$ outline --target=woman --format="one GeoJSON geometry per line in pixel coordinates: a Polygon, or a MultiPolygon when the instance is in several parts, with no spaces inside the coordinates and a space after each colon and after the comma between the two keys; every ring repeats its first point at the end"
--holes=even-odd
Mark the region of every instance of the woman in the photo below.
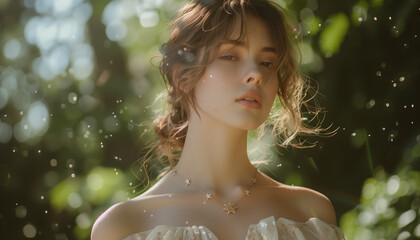
{"type": "Polygon", "coordinates": [[[325,196],[310,189],[285,185],[268,177],[252,165],[247,155],[247,132],[263,126],[270,114],[269,124],[285,138],[283,145],[292,144],[291,140],[299,133],[315,133],[320,129],[311,129],[303,125],[300,115],[300,107],[304,103],[302,93],[305,85],[298,73],[283,14],[278,6],[267,0],[203,0],[189,2],[180,11],[172,23],[170,40],[163,46],[162,74],[168,86],[169,113],[155,121],[155,129],[160,138],[158,146],[170,163],[169,170],[153,187],[137,198],[112,206],[96,220],[92,230],[92,240],[169,239],[315,239],[343,239],[343,235],[336,225],[336,218],[333,206],[325,196]],[[283,106],[279,112],[269,114],[277,95],[283,106]]]}

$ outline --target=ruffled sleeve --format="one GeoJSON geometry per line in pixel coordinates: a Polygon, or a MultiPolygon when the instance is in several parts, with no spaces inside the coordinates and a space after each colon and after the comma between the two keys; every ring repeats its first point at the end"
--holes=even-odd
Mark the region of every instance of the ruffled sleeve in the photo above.
{"type": "Polygon", "coordinates": [[[156,239],[163,240],[188,240],[192,239],[201,240],[218,240],[217,238],[207,227],[203,226],[179,227],[173,227],[165,225],[160,225],[151,230],[139,233],[132,234],[122,240],[158,240],[156,239]]]}
{"type": "Polygon", "coordinates": [[[344,235],[340,229],[336,226],[325,222],[317,218],[312,218],[305,222],[297,222],[283,218],[279,218],[276,222],[274,216],[261,220],[258,224],[254,224],[250,226],[248,232],[246,240],[265,240],[263,239],[281,240],[285,239],[292,240],[345,240],[344,235]]]}

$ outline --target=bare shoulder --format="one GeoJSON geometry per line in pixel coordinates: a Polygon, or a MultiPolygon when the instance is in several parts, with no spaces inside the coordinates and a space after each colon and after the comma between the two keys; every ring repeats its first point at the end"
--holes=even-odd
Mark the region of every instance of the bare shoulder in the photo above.
{"type": "Polygon", "coordinates": [[[125,237],[124,224],[120,223],[124,221],[124,214],[127,208],[127,204],[124,202],[113,205],[109,208],[97,218],[92,228],[91,237],[92,240],[108,240],[122,239],[125,237]]]}
{"type": "Polygon", "coordinates": [[[280,191],[287,191],[292,199],[289,199],[294,205],[296,209],[300,211],[306,220],[314,217],[322,220],[330,224],[337,225],[336,214],[333,206],[330,200],[323,194],[311,189],[303,187],[283,185],[283,183],[279,188],[280,191]]]}
{"type": "Polygon", "coordinates": [[[124,202],[118,203],[110,207],[103,213],[98,217],[93,225],[91,235],[91,240],[111,240],[122,239],[128,236],[134,229],[133,225],[138,225],[141,220],[139,218],[139,214],[136,214],[136,209],[138,209],[139,204],[143,204],[138,200],[130,200],[124,202]],[[133,216],[137,216],[134,222],[133,220],[133,216]]]}

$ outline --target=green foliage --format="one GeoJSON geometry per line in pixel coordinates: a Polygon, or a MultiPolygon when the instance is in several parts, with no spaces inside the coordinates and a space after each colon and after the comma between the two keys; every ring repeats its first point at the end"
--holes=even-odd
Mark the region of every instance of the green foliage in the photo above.
{"type": "Polygon", "coordinates": [[[347,33],[349,26],[349,21],[347,16],[343,13],[339,13],[333,15],[329,17],[327,21],[328,23],[322,31],[320,38],[320,42],[319,42],[321,50],[325,56],[329,57],[338,52],[340,48],[340,46],[344,39],[347,33]]]}
{"type": "Polygon", "coordinates": [[[364,184],[360,204],[354,209],[344,214],[341,219],[340,224],[348,240],[393,239],[409,239],[420,238],[420,172],[411,170],[407,167],[399,171],[394,175],[389,175],[381,168],[377,168],[374,177],[366,180],[364,184]]]}
{"type": "Polygon", "coordinates": [[[111,202],[116,202],[125,200],[128,197],[124,197],[124,191],[122,191],[121,186],[128,186],[124,171],[117,169],[113,169],[101,167],[97,167],[91,170],[87,176],[76,176],[73,178],[68,178],[63,180],[50,191],[50,198],[51,204],[57,211],[61,211],[66,208],[79,208],[84,203],[101,205],[111,200],[111,202]]]}

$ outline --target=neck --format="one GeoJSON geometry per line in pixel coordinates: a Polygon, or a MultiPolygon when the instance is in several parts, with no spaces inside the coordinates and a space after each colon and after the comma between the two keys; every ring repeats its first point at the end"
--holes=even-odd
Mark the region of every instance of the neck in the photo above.
{"type": "Polygon", "coordinates": [[[255,173],[255,169],[250,162],[247,155],[247,131],[227,126],[216,122],[205,117],[200,120],[196,115],[192,115],[189,122],[188,132],[182,153],[175,169],[180,175],[186,178],[190,178],[192,183],[196,186],[202,189],[211,189],[217,192],[226,192],[238,186],[246,186],[251,183],[251,179],[255,173]]]}

